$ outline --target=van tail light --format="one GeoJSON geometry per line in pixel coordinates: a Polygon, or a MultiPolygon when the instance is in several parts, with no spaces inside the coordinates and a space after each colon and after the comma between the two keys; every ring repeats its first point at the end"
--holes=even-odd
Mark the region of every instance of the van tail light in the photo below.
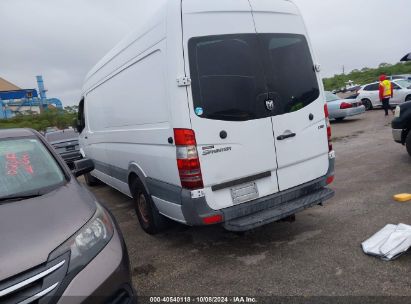
{"type": "Polygon", "coordinates": [[[324,104],[324,110],[326,123],[327,129],[327,134],[328,144],[329,152],[331,152],[333,150],[331,138],[332,134],[331,129],[331,124],[330,124],[328,108],[327,104],[324,104]]]}
{"type": "Polygon", "coordinates": [[[211,216],[203,218],[203,224],[207,225],[211,225],[223,222],[223,216],[221,215],[214,215],[212,216],[211,216]]]}
{"type": "Polygon", "coordinates": [[[326,184],[328,185],[334,182],[335,177],[333,176],[335,175],[330,175],[332,176],[327,177],[326,184]]]}
{"type": "Polygon", "coordinates": [[[204,188],[200,164],[196,144],[195,134],[193,130],[187,129],[174,129],[174,135],[176,146],[177,156],[177,164],[181,183],[182,187],[191,190],[204,188]]]}
{"type": "Polygon", "coordinates": [[[340,109],[348,109],[353,107],[353,105],[349,103],[345,102],[342,102],[340,105],[340,109]]]}

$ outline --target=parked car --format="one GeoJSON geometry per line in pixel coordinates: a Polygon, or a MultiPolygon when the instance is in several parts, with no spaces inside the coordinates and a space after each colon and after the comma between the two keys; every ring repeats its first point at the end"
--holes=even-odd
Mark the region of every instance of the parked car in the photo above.
{"type": "Polygon", "coordinates": [[[388,76],[387,78],[390,80],[403,79],[411,81],[411,74],[406,74],[402,75],[396,75],[388,76]]]}
{"type": "Polygon", "coordinates": [[[392,127],[393,137],[395,141],[406,146],[406,149],[411,157],[411,131],[410,133],[411,127],[411,102],[407,102],[403,104],[396,107],[395,112],[395,117],[392,123],[392,127]]]}
{"type": "Polygon", "coordinates": [[[338,121],[341,121],[348,117],[359,115],[365,113],[365,109],[364,105],[362,105],[361,101],[357,101],[356,96],[352,94],[353,98],[342,99],[338,96],[330,92],[326,91],[325,94],[330,119],[334,119],[338,121]]]}
{"type": "Polygon", "coordinates": [[[52,132],[59,131],[59,128],[55,127],[47,127],[44,133],[46,134],[52,132]]]}
{"type": "MultiPolygon", "coordinates": [[[[393,137],[395,141],[406,146],[407,152],[411,157],[411,102],[407,102],[403,104],[396,107],[395,113],[395,117],[392,123],[392,127],[393,137]]],[[[401,61],[411,61],[411,52],[402,58],[401,61]]]]}
{"type": "Polygon", "coordinates": [[[87,76],[79,109],[80,145],[85,157],[95,160],[96,168],[87,179],[91,184],[98,179],[133,198],[141,226],[148,233],[155,234],[164,227],[168,218],[187,225],[202,225],[221,224],[230,231],[244,231],[288,217],[306,208],[319,204],[333,196],[334,192],[325,186],[333,181],[335,155],[330,142],[330,130],[318,66],[313,59],[305,27],[297,7],[291,2],[248,0],[231,1],[211,0],[206,1],[170,0],[138,31],[125,40],[104,58],[87,76]],[[280,13],[282,17],[273,23],[280,13]]]}
{"type": "Polygon", "coordinates": [[[70,169],[74,169],[74,162],[82,158],[80,151],[78,139],[79,135],[77,131],[73,129],[66,129],[64,130],[56,131],[44,134],[46,139],[63,159],[69,167],[70,169]]]}
{"type": "Polygon", "coordinates": [[[78,183],[76,177],[88,172],[94,168],[92,160],[82,160],[77,163],[77,169],[72,172],[68,171],[62,160],[40,134],[35,131],[26,129],[0,130],[0,284],[0,303],[54,303],[63,297],[73,299],[78,303],[92,299],[91,303],[114,303],[117,298],[133,300],[133,293],[128,256],[122,236],[114,219],[87,189],[78,183]]]}
{"type": "MultiPolygon", "coordinates": [[[[382,104],[379,98],[379,81],[374,83],[368,84],[361,87],[361,88],[358,92],[358,100],[362,102],[367,110],[370,110],[378,107],[382,107],[382,104]]],[[[397,105],[411,100],[411,84],[408,80],[402,79],[397,79],[392,81],[394,93],[390,101],[390,105],[397,105]]]]}

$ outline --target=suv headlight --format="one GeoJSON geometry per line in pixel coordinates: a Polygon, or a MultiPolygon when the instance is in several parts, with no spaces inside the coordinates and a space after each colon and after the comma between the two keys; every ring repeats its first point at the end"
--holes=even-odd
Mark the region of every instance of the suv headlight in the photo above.
{"type": "Polygon", "coordinates": [[[69,251],[70,251],[70,259],[68,273],[74,270],[81,269],[85,267],[107,244],[111,239],[113,235],[114,229],[112,221],[109,215],[100,204],[96,203],[97,207],[96,213],[94,215],[82,228],[50,254],[49,259],[50,261],[60,256],[69,251]]]}
{"type": "Polygon", "coordinates": [[[395,110],[395,114],[394,117],[399,118],[401,113],[401,109],[400,106],[397,106],[395,110]]]}

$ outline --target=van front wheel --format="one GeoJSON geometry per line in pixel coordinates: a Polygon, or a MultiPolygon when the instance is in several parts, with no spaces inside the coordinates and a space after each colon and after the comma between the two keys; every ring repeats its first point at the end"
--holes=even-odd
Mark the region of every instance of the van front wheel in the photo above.
{"type": "Polygon", "coordinates": [[[141,228],[147,233],[151,235],[154,235],[164,230],[168,225],[168,219],[159,213],[150,195],[145,190],[143,185],[138,181],[133,181],[132,187],[134,206],[141,228]]]}

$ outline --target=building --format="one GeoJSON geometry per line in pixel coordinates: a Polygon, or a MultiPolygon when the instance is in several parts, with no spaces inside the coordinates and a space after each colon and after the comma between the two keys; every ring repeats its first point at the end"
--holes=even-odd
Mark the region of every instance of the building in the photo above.
{"type": "Polygon", "coordinates": [[[36,89],[22,89],[14,84],[0,77],[0,119],[8,119],[13,117],[17,114],[39,114],[43,110],[52,107],[62,109],[62,104],[60,100],[53,98],[49,100],[46,96],[47,89],[45,90],[42,76],[36,76],[39,89],[39,94],[36,89]]]}
{"type": "Polygon", "coordinates": [[[9,91],[13,91],[20,90],[22,89],[17,86],[0,77],[0,92],[9,91]]]}

